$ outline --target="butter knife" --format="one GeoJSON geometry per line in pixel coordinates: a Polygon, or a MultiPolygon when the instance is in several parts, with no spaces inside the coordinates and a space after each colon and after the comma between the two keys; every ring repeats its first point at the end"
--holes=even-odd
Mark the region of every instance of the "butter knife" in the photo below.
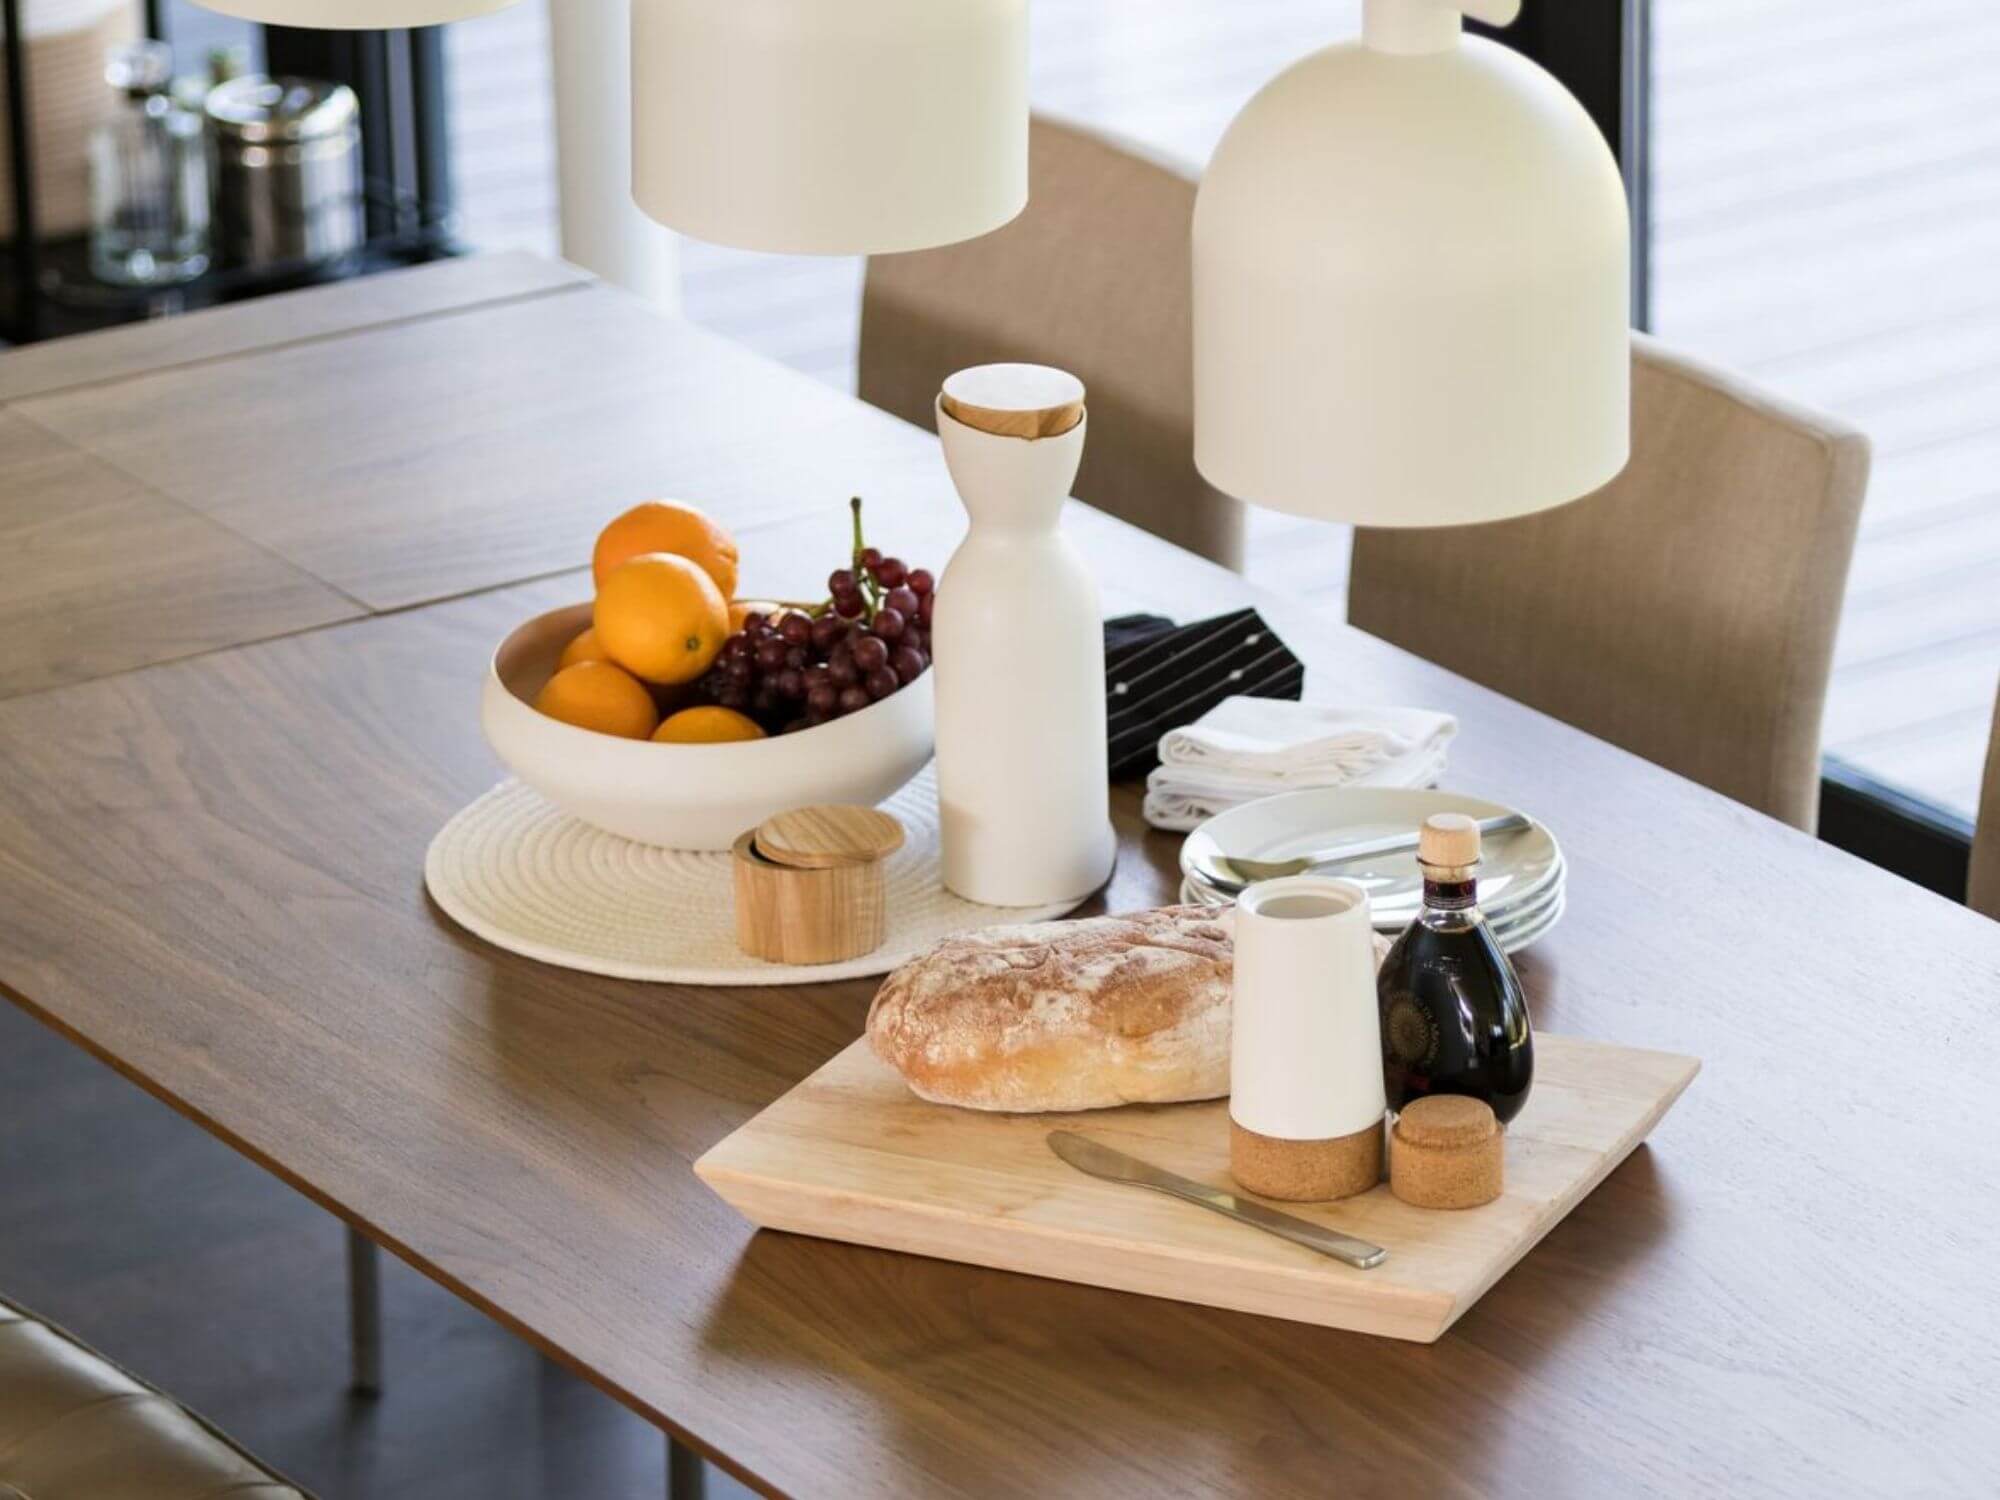
{"type": "Polygon", "coordinates": [[[1229,1191],[1208,1187],[1071,1132],[1058,1130],[1047,1135],[1048,1146],[1067,1164],[1089,1175],[1112,1182],[1148,1188],[1170,1195],[1366,1271],[1379,1265],[1388,1257],[1385,1249],[1264,1206],[1229,1191]]]}

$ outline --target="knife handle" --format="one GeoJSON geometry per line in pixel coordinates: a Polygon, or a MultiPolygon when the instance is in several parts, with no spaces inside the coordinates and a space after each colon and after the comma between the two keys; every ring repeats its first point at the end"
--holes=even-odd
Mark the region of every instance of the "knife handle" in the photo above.
{"type": "Polygon", "coordinates": [[[1388,1254],[1382,1247],[1320,1226],[1219,1189],[1209,1189],[1193,1183],[1147,1183],[1161,1191],[1359,1269],[1371,1269],[1383,1263],[1388,1254]]]}

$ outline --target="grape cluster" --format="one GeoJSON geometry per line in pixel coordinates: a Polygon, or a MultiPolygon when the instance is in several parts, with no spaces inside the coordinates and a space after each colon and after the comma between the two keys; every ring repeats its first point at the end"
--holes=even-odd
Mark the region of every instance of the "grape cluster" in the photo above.
{"type": "Polygon", "coordinates": [[[808,729],[865,708],[916,680],[930,665],[930,630],[935,601],[934,575],[862,543],[859,499],[853,501],[855,550],[850,566],[835,570],[828,578],[829,597],[819,604],[782,606],[776,614],[751,611],[696,687],[701,699],[751,715],[771,734],[808,729]]]}

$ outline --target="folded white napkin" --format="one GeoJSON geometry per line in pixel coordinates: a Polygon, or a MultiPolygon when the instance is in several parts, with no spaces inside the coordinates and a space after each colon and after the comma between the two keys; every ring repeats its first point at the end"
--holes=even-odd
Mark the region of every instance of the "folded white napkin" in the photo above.
{"type": "Polygon", "coordinates": [[[1160,765],[1150,774],[1143,813],[1152,827],[1185,831],[1232,806],[1285,791],[1343,785],[1418,787],[1433,785],[1444,771],[1448,746],[1459,727],[1452,715],[1407,708],[1344,708],[1263,698],[1228,698],[1192,725],[1170,731],[1160,740],[1160,765]]]}

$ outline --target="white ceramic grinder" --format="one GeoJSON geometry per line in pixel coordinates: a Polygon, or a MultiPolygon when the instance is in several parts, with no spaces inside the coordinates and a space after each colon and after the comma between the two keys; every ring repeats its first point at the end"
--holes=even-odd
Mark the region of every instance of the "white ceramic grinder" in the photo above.
{"type": "Polygon", "coordinates": [[[1231,1170],[1239,1185],[1260,1196],[1291,1201],[1321,1201],[1351,1196],[1376,1186],[1383,1171],[1385,1097],[1372,925],[1367,894],[1358,884],[1321,877],[1303,876],[1254,884],[1236,901],[1231,1070],[1231,1170]]]}

